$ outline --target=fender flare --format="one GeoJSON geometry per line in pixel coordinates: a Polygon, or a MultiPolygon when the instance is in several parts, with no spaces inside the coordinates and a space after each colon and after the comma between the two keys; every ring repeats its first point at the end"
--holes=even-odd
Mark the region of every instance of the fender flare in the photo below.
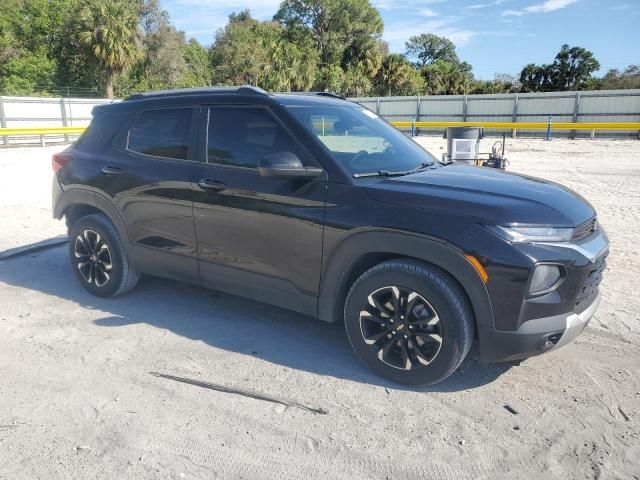
{"type": "Polygon", "coordinates": [[[350,287],[346,284],[349,274],[356,263],[363,255],[381,253],[414,258],[436,266],[450,274],[462,287],[469,299],[473,310],[477,326],[494,328],[493,314],[489,294],[479,274],[461,252],[438,240],[418,235],[389,231],[358,232],[344,240],[337,246],[323,271],[318,302],[318,315],[320,319],[330,322],[335,322],[342,318],[342,294],[350,287]]]}
{"type": "Polygon", "coordinates": [[[54,207],[53,217],[60,220],[70,208],[76,205],[83,204],[93,207],[99,210],[109,218],[116,228],[122,240],[128,244],[129,240],[124,222],[117,208],[112,202],[102,195],[93,191],[82,188],[71,188],[64,191],[58,199],[54,207]]]}
{"type": "Polygon", "coordinates": [[[62,218],[70,207],[79,204],[84,204],[96,207],[94,199],[94,194],[92,191],[82,188],[71,188],[61,192],[58,198],[57,198],[53,207],[53,217],[58,220],[62,218]]]}

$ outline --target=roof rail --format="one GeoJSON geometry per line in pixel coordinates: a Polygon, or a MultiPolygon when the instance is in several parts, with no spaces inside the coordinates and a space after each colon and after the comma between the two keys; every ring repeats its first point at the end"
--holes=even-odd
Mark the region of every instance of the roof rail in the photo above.
{"type": "Polygon", "coordinates": [[[343,100],[347,100],[347,98],[341,95],[335,93],[329,92],[310,92],[313,94],[318,96],[322,96],[334,98],[343,100]]]}
{"type": "Polygon", "coordinates": [[[258,95],[270,96],[270,94],[261,88],[248,85],[241,86],[202,87],[164,90],[136,93],[125,98],[125,101],[134,100],[184,95],[213,94],[230,93],[258,95]]]}
{"type": "Polygon", "coordinates": [[[329,97],[342,100],[348,101],[349,100],[345,97],[335,93],[330,92],[318,91],[312,91],[308,92],[286,92],[286,94],[313,96],[311,95],[329,97]]]}
{"type": "Polygon", "coordinates": [[[270,96],[271,94],[265,90],[259,87],[255,86],[248,85],[244,85],[242,86],[237,88],[237,93],[252,94],[256,94],[261,95],[270,96]]]}

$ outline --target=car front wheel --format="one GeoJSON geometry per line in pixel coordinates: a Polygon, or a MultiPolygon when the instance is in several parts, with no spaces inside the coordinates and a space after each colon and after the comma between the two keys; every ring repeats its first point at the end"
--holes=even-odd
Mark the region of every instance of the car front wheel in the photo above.
{"type": "Polygon", "coordinates": [[[468,353],[473,339],[473,324],[471,311],[464,292],[452,278],[438,268],[413,260],[398,259],[385,262],[373,267],[358,278],[350,290],[345,305],[345,323],[347,334],[354,349],[360,358],[377,373],[397,383],[416,385],[426,385],[440,382],[455,371],[468,353]]]}

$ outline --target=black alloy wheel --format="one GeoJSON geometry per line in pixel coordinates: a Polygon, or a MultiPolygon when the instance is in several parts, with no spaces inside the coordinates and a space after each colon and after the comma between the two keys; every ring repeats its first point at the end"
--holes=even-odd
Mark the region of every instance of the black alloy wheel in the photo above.
{"type": "Polygon", "coordinates": [[[108,246],[101,235],[93,230],[89,229],[85,229],[80,232],[75,239],[74,250],[77,268],[81,275],[87,283],[94,284],[98,287],[103,287],[110,280],[113,267],[111,254],[108,246]]]}
{"type": "Polygon", "coordinates": [[[395,382],[410,385],[428,385],[440,382],[454,372],[467,355],[472,343],[474,324],[472,309],[462,288],[449,274],[435,266],[412,259],[397,259],[383,262],[367,270],[353,283],[345,302],[344,317],[347,334],[356,354],[375,372],[395,382]]]}
{"type": "Polygon", "coordinates": [[[392,367],[404,370],[409,370],[429,365],[439,353],[442,345],[443,335],[439,317],[434,307],[421,295],[413,290],[397,286],[385,286],[374,291],[367,297],[367,301],[360,312],[360,326],[364,341],[376,354],[381,361],[392,367]]]}

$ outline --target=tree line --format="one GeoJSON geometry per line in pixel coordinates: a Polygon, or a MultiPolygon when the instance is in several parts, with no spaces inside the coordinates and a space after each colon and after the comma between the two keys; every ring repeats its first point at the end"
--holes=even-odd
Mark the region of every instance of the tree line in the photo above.
{"type": "Polygon", "coordinates": [[[449,39],[429,33],[409,37],[404,54],[389,52],[388,45],[382,40],[383,22],[378,10],[367,0],[284,0],[271,21],[258,21],[247,10],[231,14],[225,27],[215,32],[212,44],[208,48],[176,29],[158,0],[3,0],[3,13],[0,17],[0,95],[89,95],[124,96],[137,91],[197,86],[253,84],[271,91],[330,91],[348,96],[427,95],[640,88],[640,66],[632,65],[623,70],[611,70],[599,79],[592,75],[601,67],[593,53],[583,48],[563,45],[553,61],[544,65],[527,64],[519,75],[497,74],[492,81],[474,79],[472,66],[459,58],[454,44],[449,39]]]}

